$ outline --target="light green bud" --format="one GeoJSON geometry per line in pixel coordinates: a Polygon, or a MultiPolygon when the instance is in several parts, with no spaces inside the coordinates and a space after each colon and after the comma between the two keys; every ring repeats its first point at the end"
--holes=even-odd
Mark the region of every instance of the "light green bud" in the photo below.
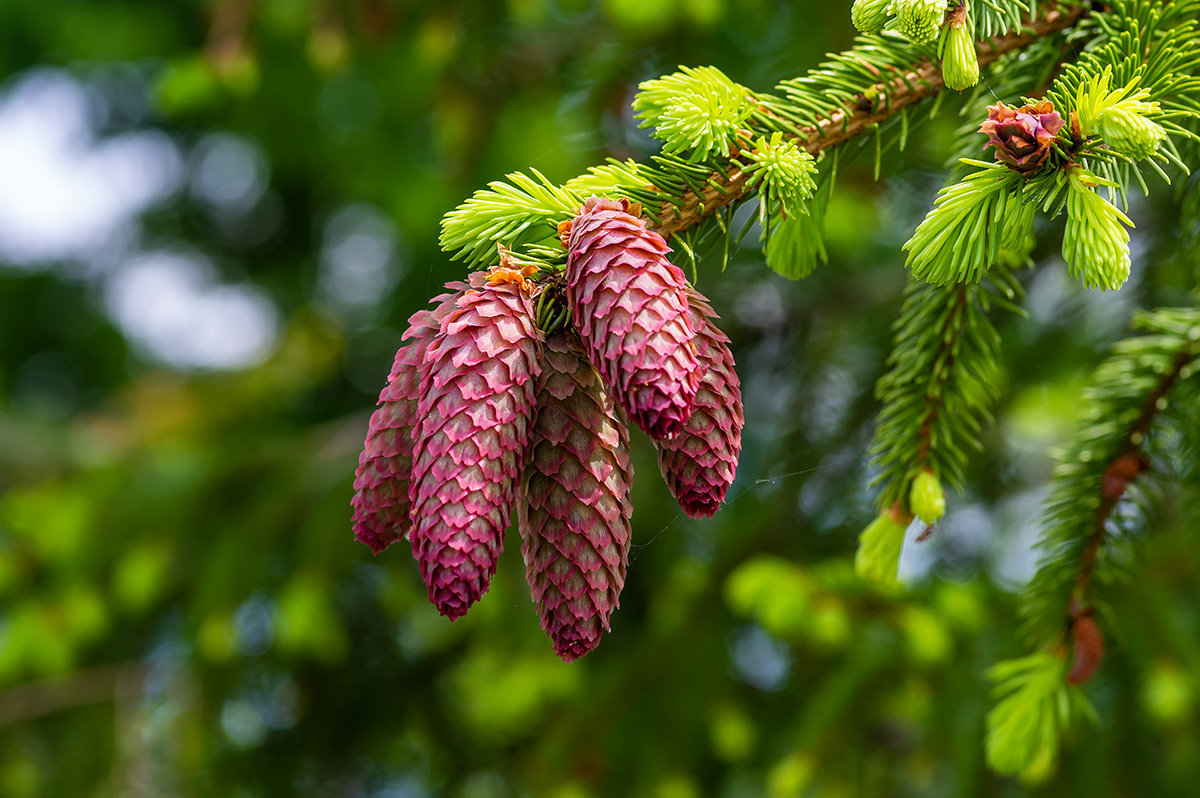
{"type": "Polygon", "coordinates": [[[897,27],[901,34],[916,44],[925,44],[933,42],[937,37],[945,18],[947,7],[945,0],[896,0],[895,8],[898,20],[897,27]]]}
{"type": "Polygon", "coordinates": [[[892,0],[855,0],[851,10],[852,22],[856,29],[865,34],[876,34],[882,31],[887,22],[892,0]]]}
{"type": "Polygon", "coordinates": [[[1134,225],[1121,211],[1101,197],[1092,187],[1103,182],[1083,169],[1072,169],[1069,178],[1067,202],[1067,220],[1064,232],[1062,253],[1070,273],[1089,289],[1114,290],[1124,284],[1130,272],[1129,237],[1126,227],[1134,225]]]}
{"type": "Polygon", "coordinates": [[[1098,132],[1111,148],[1135,159],[1143,159],[1151,157],[1156,151],[1159,143],[1166,138],[1166,132],[1160,125],[1140,114],[1117,105],[1102,112],[1098,119],[1098,132]]]}
{"type": "Polygon", "coordinates": [[[946,504],[945,495],[939,480],[930,469],[922,469],[913,481],[910,492],[910,507],[914,514],[927,524],[934,524],[944,516],[946,504]]]}
{"type": "Polygon", "coordinates": [[[980,72],[973,33],[973,27],[968,20],[968,24],[951,24],[947,31],[942,66],[943,79],[947,87],[956,91],[962,91],[975,85],[979,80],[980,72]]]}
{"type": "Polygon", "coordinates": [[[907,523],[895,510],[889,510],[881,514],[865,528],[860,535],[855,560],[855,572],[861,579],[886,584],[893,584],[897,582],[899,561],[902,549],[907,523]]]}

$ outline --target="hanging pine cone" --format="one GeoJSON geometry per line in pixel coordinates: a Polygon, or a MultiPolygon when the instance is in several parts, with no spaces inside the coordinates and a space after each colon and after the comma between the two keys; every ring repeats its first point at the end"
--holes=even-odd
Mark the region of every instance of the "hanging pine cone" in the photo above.
{"type": "Polygon", "coordinates": [[[540,372],[538,336],[528,296],[516,282],[490,282],[484,274],[473,274],[469,291],[460,296],[425,355],[418,407],[419,422],[413,453],[413,475],[410,491],[413,520],[413,552],[432,601],[443,615],[455,620],[486,592],[494,573],[528,447],[535,404],[535,381],[540,372]]]}
{"type": "Polygon", "coordinates": [[[554,334],[546,340],[536,419],[529,459],[521,484],[518,518],[528,582],[544,628],[562,660],[570,662],[594,649],[608,626],[624,583],[631,536],[630,521],[632,507],[628,494],[632,474],[626,425],[616,417],[614,404],[595,370],[563,334],[554,334]]]}
{"type": "Polygon", "coordinates": [[[657,442],[660,469],[671,492],[687,515],[692,518],[710,517],[716,513],[734,479],[741,447],[741,434],[744,422],[740,383],[728,345],[730,340],[715,324],[718,316],[701,293],[689,287],[687,291],[690,324],[696,331],[696,351],[703,375],[694,402],[694,411],[680,433],[670,440],[657,442]]]}
{"type": "Polygon", "coordinates": [[[432,299],[433,310],[419,310],[409,318],[409,327],[401,339],[410,342],[398,349],[391,372],[378,400],[379,407],[371,416],[363,451],[360,455],[354,483],[355,494],[352,500],[354,533],[357,540],[369,546],[376,555],[408,534],[410,525],[409,487],[414,436],[422,363],[428,344],[437,333],[442,319],[454,308],[455,299],[469,286],[461,281],[445,284],[448,291],[432,299]]]}
{"type": "Polygon", "coordinates": [[[695,334],[687,320],[686,281],[682,271],[666,260],[669,249],[659,234],[649,231],[642,220],[631,213],[628,200],[613,201],[592,196],[575,219],[564,224],[559,233],[568,252],[567,297],[575,329],[579,332],[589,359],[603,377],[618,404],[650,437],[660,440],[676,435],[690,416],[700,376],[694,345],[695,334]]]}

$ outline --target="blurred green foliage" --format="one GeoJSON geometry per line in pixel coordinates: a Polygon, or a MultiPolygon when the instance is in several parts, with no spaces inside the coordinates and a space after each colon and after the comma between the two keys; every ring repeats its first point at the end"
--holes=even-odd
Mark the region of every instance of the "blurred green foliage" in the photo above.
{"type": "MultiPolygon", "coordinates": [[[[687,65],[716,65],[741,84],[762,89],[850,43],[849,3],[526,0],[426,3],[397,0],[169,0],[15,0],[0,6],[0,93],[37,69],[59,70],[89,92],[103,141],[130,131],[163,131],[181,154],[185,183],[137,221],[141,244],[202,253],[222,280],[263,290],[279,319],[269,358],[239,369],[209,370],[172,365],[132,339],[104,298],[104,277],[76,256],[0,265],[0,796],[149,795],[577,796],[1016,795],[1025,789],[984,769],[987,665],[1020,654],[1012,592],[1029,574],[1039,491],[1073,412],[1081,375],[1126,328],[1131,295],[1146,305],[1175,301],[1191,232],[1172,228],[1171,197],[1134,207],[1143,261],[1162,264],[1114,296],[1084,296],[1047,252],[1027,281],[1031,319],[1003,319],[1002,401],[985,460],[975,462],[938,535],[911,554],[906,585],[885,590],[856,581],[850,562],[857,533],[873,514],[866,460],[878,378],[905,278],[900,250],[942,180],[942,149],[960,122],[951,111],[884,158],[880,184],[868,157],[843,176],[826,212],[828,262],[801,284],[773,275],[748,237],[722,276],[715,265],[699,273],[733,340],[748,404],[745,450],[730,504],[711,522],[685,520],[658,480],[651,446],[635,440],[634,550],[622,606],[602,647],[575,666],[559,663],[537,625],[513,535],[489,596],[455,625],[438,617],[403,546],[375,558],[351,538],[348,506],[356,454],[406,318],[460,270],[436,250],[438,219],[487,180],[530,166],[561,182],[608,155],[641,157],[655,150],[628,108],[636,82],[687,65]],[[376,208],[392,243],[392,282],[368,301],[340,303],[321,266],[334,218],[344,208],[376,208]],[[266,188],[249,206],[211,207],[198,191],[197,149],[213,134],[231,135],[265,164],[266,188]]],[[[1101,721],[1079,729],[1045,794],[1190,796],[1200,779],[1197,694],[1200,652],[1195,495],[1168,500],[1113,617],[1109,660],[1089,691],[1101,721]]]]}

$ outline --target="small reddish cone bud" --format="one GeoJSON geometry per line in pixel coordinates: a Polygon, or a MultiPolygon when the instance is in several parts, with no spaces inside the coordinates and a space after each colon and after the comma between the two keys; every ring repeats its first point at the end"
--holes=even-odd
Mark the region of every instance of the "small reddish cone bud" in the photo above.
{"type": "Polygon", "coordinates": [[[630,213],[631,207],[627,200],[613,201],[592,196],[575,219],[563,226],[560,232],[568,252],[567,297],[575,329],[579,331],[588,358],[604,378],[615,399],[633,421],[657,441],[677,434],[690,416],[701,372],[694,348],[695,333],[689,325],[685,290],[687,283],[682,271],[666,260],[669,249],[659,234],[649,231],[642,220],[630,213]]]}
{"type": "Polygon", "coordinates": [[[421,310],[409,317],[409,327],[402,339],[410,342],[398,350],[387,382],[379,397],[378,408],[371,417],[363,451],[360,455],[354,484],[355,494],[352,500],[354,533],[357,540],[369,546],[376,555],[408,534],[410,525],[409,486],[414,435],[413,428],[417,418],[417,403],[423,360],[428,345],[438,331],[441,320],[454,308],[455,298],[468,287],[464,282],[446,284],[450,292],[439,295],[432,300],[433,310],[421,310]]]}
{"type": "Polygon", "coordinates": [[[1034,171],[1044,164],[1050,153],[1052,142],[1065,123],[1049,101],[1042,101],[1014,109],[1001,102],[989,107],[989,118],[981,124],[979,131],[989,136],[988,145],[993,146],[997,160],[1022,173],[1034,171]]]}
{"type": "Polygon", "coordinates": [[[1129,484],[1140,474],[1149,469],[1149,461],[1145,454],[1140,452],[1133,452],[1120,455],[1107,466],[1102,476],[1102,494],[1105,499],[1116,502],[1123,495],[1129,484]]]}
{"type": "Polygon", "coordinates": [[[670,440],[655,442],[659,452],[659,466],[668,487],[686,514],[692,518],[710,517],[716,513],[734,479],[741,447],[741,434],[744,422],[740,384],[727,336],[714,324],[718,317],[702,293],[688,287],[689,323],[696,332],[696,354],[701,366],[702,377],[694,402],[694,410],[680,433],[670,440]]]}
{"type": "Polygon", "coordinates": [[[1081,614],[1074,620],[1071,629],[1074,646],[1074,660],[1072,669],[1065,679],[1068,683],[1074,685],[1084,684],[1092,678],[1101,665],[1104,654],[1103,635],[1093,616],[1089,613],[1081,614]]]}
{"type": "Polygon", "coordinates": [[[528,295],[512,282],[489,283],[485,274],[472,274],[471,289],[458,298],[455,309],[443,318],[438,336],[429,344],[424,361],[410,491],[413,518],[412,545],[431,599],[442,614],[455,620],[486,592],[494,573],[528,447],[535,400],[535,382],[540,371],[539,342],[528,295]]]}
{"type": "Polygon", "coordinates": [[[615,416],[615,407],[598,374],[563,334],[554,334],[546,340],[536,419],[528,463],[522,479],[518,518],[528,582],[545,631],[562,659],[568,663],[592,650],[609,627],[610,614],[617,608],[626,573],[631,536],[630,521],[632,506],[628,495],[632,472],[628,450],[628,428],[615,416]]]}

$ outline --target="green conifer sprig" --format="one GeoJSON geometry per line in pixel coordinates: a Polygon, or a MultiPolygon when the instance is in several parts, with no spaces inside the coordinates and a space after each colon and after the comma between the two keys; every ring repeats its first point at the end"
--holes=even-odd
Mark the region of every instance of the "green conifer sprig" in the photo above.
{"type": "Polygon", "coordinates": [[[961,181],[941,190],[933,208],[902,248],[908,252],[906,264],[912,271],[915,278],[939,285],[961,282],[977,282],[997,258],[1006,222],[1006,212],[1012,202],[1010,196],[1019,190],[1020,176],[1012,170],[999,164],[968,160],[964,162],[977,168],[961,181]]]}
{"type": "Polygon", "coordinates": [[[1082,169],[1071,169],[1067,178],[1067,221],[1063,238],[1062,252],[1069,271],[1086,289],[1115,290],[1123,285],[1128,278],[1130,270],[1129,237],[1126,227],[1132,227],[1133,223],[1118,209],[1099,195],[1093,188],[1106,182],[1082,169]]]}
{"type": "Polygon", "coordinates": [[[886,585],[896,584],[898,577],[898,568],[906,532],[912,517],[904,513],[897,504],[880,513],[860,534],[855,559],[855,573],[860,579],[886,585]]]}
{"type": "Polygon", "coordinates": [[[733,145],[755,105],[752,93],[744,87],[735,83],[715,67],[693,67],[681,66],[678,72],[653,80],[642,82],[633,103],[636,118],[640,120],[640,127],[652,127],[652,135],[664,142],[664,154],[690,153],[687,159],[692,162],[703,161],[715,156],[727,158],[733,145]]]}
{"type": "Polygon", "coordinates": [[[947,87],[956,91],[963,91],[978,84],[980,73],[975,41],[976,37],[974,22],[965,4],[951,13],[950,18],[939,43],[939,56],[942,60],[942,73],[947,87]]]}
{"type": "Polygon", "coordinates": [[[997,264],[984,282],[939,287],[917,281],[909,286],[897,323],[887,373],[877,382],[875,394],[882,407],[876,421],[876,431],[870,451],[872,467],[879,472],[871,484],[880,486],[876,505],[882,509],[898,503],[907,510],[912,481],[925,469],[933,471],[945,485],[958,492],[963,487],[969,455],[980,450],[980,435],[998,395],[994,371],[1000,356],[1000,337],[988,315],[994,305],[1023,315],[1019,305],[1024,291],[1006,266],[997,264]]]}
{"type": "Polygon", "coordinates": [[[759,137],[754,148],[746,151],[741,156],[743,173],[747,175],[747,190],[757,190],[760,195],[760,217],[765,223],[768,216],[773,213],[789,217],[806,213],[805,203],[816,188],[814,177],[817,170],[812,157],[809,153],[797,147],[794,141],[783,139],[781,132],[775,132],[769,138],[759,137]]]}
{"type": "Polygon", "coordinates": [[[1042,781],[1053,772],[1058,755],[1061,737],[1079,716],[1094,718],[1095,713],[1080,690],[1066,685],[1067,662],[1061,657],[1046,650],[1022,658],[1001,662],[991,668],[986,676],[994,683],[993,694],[996,704],[987,716],[986,756],[989,765],[998,772],[1016,776],[1029,783],[1042,781]]]}
{"type": "Polygon", "coordinates": [[[1091,617],[1101,609],[1097,586],[1114,586],[1124,574],[1131,538],[1116,520],[1115,507],[1123,500],[1141,501],[1145,495],[1130,489],[1149,465],[1146,454],[1155,429],[1181,396],[1195,396],[1200,382],[1200,308],[1178,308],[1138,314],[1134,326],[1146,334],[1121,341],[1097,370],[1085,394],[1077,434],[1059,456],[1046,506],[1039,570],[1022,595],[1023,632],[1038,653],[996,665],[988,674],[997,682],[996,705],[988,716],[987,760],[994,769],[1035,782],[1051,773],[1062,736],[1072,717],[1092,711],[1075,685],[1086,681],[1099,666],[1103,651],[1099,628],[1091,617]],[[1067,653],[1073,654],[1074,667],[1068,666],[1067,653]]]}
{"type": "Polygon", "coordinates": [[[1138,87],[1138,77],[1121,86],[1111,86],[1112,70],[1109,66],[1100,74],[1081,86],[1076,99],[1077,118],[1081,133],[1085,136],[1098,133],[1113,150],[1132,159],[1140,160],[1155,156],[1159,144],[1167,135],[1164,129],[1150,117],[1161,115],[1160,103],[1147,100],[1149,90],[1138,87]]]}
{"type": "Polygon", "coordinates": [[[443,250],[475,267],[496,262],[498,243],[514,249],[525,244],[545,244],[555,241],[557,223],[573,217],[583,202],[583,197],[570,190],[557,186],[535,170],[531,169],[532,177],[520,172],[508,174],[505,181],[492,181],[488,189],[477,191],[467,201],[443,217],[439,244],[443,250]]]}
{"type": "Polygon", "coordinates": [[[835,155],[828,158],[817,179],[817,187],[805,213],[785,217],[781,214],[769,215],[766,224],[761,226],[766,265],[775,272],[789,279],[798,280],[808,276],[821,264],[827,262],[828,256],[824,241],[824,220],[837,173],[836,164],[837,159],[835,155]]]}
{"type": "Polygon", "coordinates": [[[1094,584],[1112,582],[1112,548],[1126,539],[1112,536],[1110,513],[1132,479],[1109,470],[1124,456],[1141,454],[1160,414],[1170,412],[1174,392],[1188,386],[1194,391],[1200,371],[1200,308],[1179,308],[1138,314],[1134,327],[1146,334],[1120,341],[1113,354],[1100,365],[1082,399],[1082,414],[1073,440],[1060,452],[1044,513],[1045,520],[1039,548],[1042,553],[1038,571],[1024,592],[1022,606],[1027,636],[1034,645],[1049,645],[1061,637],[1072,598],[1086,605],[1093,603],[1094,584]]]}

